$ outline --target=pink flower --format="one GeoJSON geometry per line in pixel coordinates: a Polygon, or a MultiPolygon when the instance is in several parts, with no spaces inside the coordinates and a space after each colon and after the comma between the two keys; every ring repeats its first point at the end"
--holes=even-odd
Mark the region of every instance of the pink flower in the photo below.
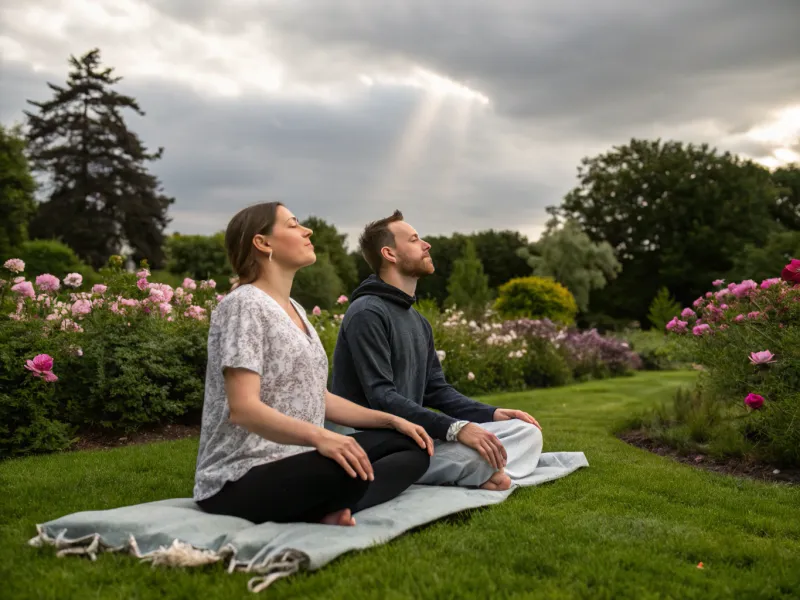
{"type": "Polygon", "coordinates": [[[64,331],[72,331],[80,333],[84,331],[82,327],[73,321],[69,319],[64,319],[61,324],[60,329],[64,331]]]}
{"type": "Polygon", "coordinates": [[[731,291],[736,297],[741,298],[747,295],[752,291],[757,289],[757,285],[755,281],[751,280],[744,280],[739,284],[734,287],[731,291]]]}
{"type": "Polygon", "coordinates": [[[475,376],[473,372],[469,372],[467,376],[467,378],[469,381],[473,381],[475,378],[475,376]]]}
{"type": "Polygon", "coordinates": [[[750,319],[756,319],[760,317],[761,315],[762,314],[758,311],[754,311],[749,313],[748,312],[747,318],[750,319]]]}
{"type": "Polygon", "coordinates": [[[164,303],[159,304],[159,309],[162,316],[166,316],[168,314],[172,312],[172,305],[166,302],[162,302],[164,303]]]}
{"type": "Polygon", "coordinates": [[[723,288],[715,293],[715,298],[718,300],[726,296],[731,295],[731,291],[727,288],[723,288]]]}
{"type": "Polygon", "coordinates": [[[202,320],[207,310],[199,306],[194,305],[190,306],[184,314],[184,316],[198,320],[202,320]]]}
{"type": "Polygon", "coordinates": [[[696,308],[698,308],[703,305],[705,301],[704,298],[700,297],[693,302],[693,306],[696,308]]]}
{"type": "Polygon", "coordinates": [[[43,274],[36,277],[36,286],[40,289],[44,291],[49,291],[56,292],[60,287],[60,282],[58,278],[50,274],[43,274]]]}
{"type": "Polygon", "coordinates": [[[14,284],[18,284],[23,282],[25,281],[25,277],[24,276],[20,276],[15,278],[14,277],[13,282],[14,284]]]}
{"type": "Polygon", "coordinates": [[[11,287],[12,292],[16,293],[23,298],[31,298],[35,297],[35,292],[32,283],[28,281],[23,281],[11,287]]]}
{"type": "Polygon", "coordinates": [[[728,324],[721,324],[719,328],[721,332],[722,331],[726,330],[729,328],[728,324]]]}
{"type": "Polygon", "coordinates": [[[695,312],[691,309],[687,307],[686,309],[685,307],[681,313],[681,316],[686,319],[695,317],[696,316],[695,312]]]}
{"type": "Polygon", "coordinates": [[[720,305],[720,309],[723,310],[723,311],[728,309],[730,307],[726,304],[724,303],[720,305]]]}
{"type": "Polygon", "coordinates": [[[692,330],[693,335],[700,336],[706,333],[711,333],[711,329],[709,325],[705,324],[701,324],[694,327],[692,330]]]}
{"type": "Polygon", "coordinates": [[[148,301],[155,303],[159,303],[166,302],[165,294],[159,289],[153,288],[151,287],[149,292],[148,301]]]}
{"type": "Polygon", "coordinates": [[[158,290],[163,295],[164,301],[169,302],[171,301],[175,292],[172,287],[167,284],[161,283],[150,283],[149,288],[151,291],[151,295],[153,290],[158,290]]]}
{"type": "Polygon", "coordinates": [[[107,290],[107,286],[103,284],[95,284],[92,288],[92,293],[99,294],[104,294],[107,290]]]}
{"type": "Polygon", "coordinates": [[[321,310],[319,306],[314,306],[313,310],[312,308],[312,314],[316,316],[322,315],[321,314],[321,310]]]}
{"type": "Polygon", "coordinates": [[[48,382],[53,382],[58,380],[58,377],[52,372],[54,361],[52,357],[46,354],[39,354],[32,359],[26,361],[25,368],[29,370],[37,377],[41,377],[48,382]]]}
{"type": "Polygon", "coordinates": [[[781,278],[786,281],[792,283],[800,283],[800,259],[796,259],[792,258],[790,263],[785,266],[781,273],[781,278]]]}
{"type": "Polygon", "coordinates": [[[718,287],[724,284],[724,279],[717,279],[713,281],[712,284],[714,287],[718,287]]]}
{"type": "Polygon", "coordinates": [[[337,303],[340,304],[344,304],[348,302],[348,297],[344,295],[339,295],[341,296],[337,299],[337,303]]]}
{"type": "Polygon", "coordinates": [[[763,350],[765,351],[754,352],[750,354],[749,359],[752,364],[757,365],[773,363],[775,362],[773,354],[768,350],[763,350]]]}
{"type": "Polygon", "coordinates": [[[683,333],[687,331],[688,322],[680,320],[676,317],[675,317],[666,325],[666,329],[675,333],[683,333]]]}
{"type": "Polygon", "coordinates": [[[734,319],[735,322],[740,322],[744,320],[746,318],[744,314],[738,314],[734,319]]]}
{"type": "Polygon", "coordinates": [[[72,315],[77,317],[85,315],[90,313],[92,309],[92,305],[91,301],[83,299],[79,299],[73,304],[71,308],[72,315]]]}
{"type": "Polygon", "coordinates": [[[78,273],[69,273],[64,279],[64,284],[70,287],[77,288],[82,284],[83,280],[83,276],[78,273]]]}
{"type": "Polygon", "coordinates": [[[12,272],[17,273],[24,271],[25,267],[25,262],[18,258],[13,258],[5,261],[4,268],[12,272]]]}
{"type": "Polygon", "coordinates": [[[749,393],[746,397],[744,401],[745,405],[751,409],[755,410],[759,409],[763,406],[764,402],[764,398],[760,395],[753,393],[749,393]]]}
{"type": "Polygon", "coordinates": [[[110,307],[111,312],[115,314],[122,314],[123,311],[119,308],[119,304],[117,302],[113,302],[110,307]]]}
{"type": "Polygon", "coordinates": [[[710,292],[706,292],[705,297],[707,299],[711,298],[713,296],[712,292],[708,291],[710,292]]]}
{"type": "Polygon", "coordinates": [[[136,273],[136,277],[139,279],[147,278],[151,275],[150,271],[146,269],[142,269],[136,273]]]}
{"type": "Polygon", "coordinates": [[[142,291],[146,290],[149,286],[149,284],[146,278],[139,278],[137,282],[137,288],[142,291]]]}
{"type": "Polygon", "coordinates": [[[189,290],[194,290],[198,287],[197,286],[196,282],[192,279],[187,277],[183,280],[182,287],[189,290]]]}
{"type": "Polygon", "coordinates": [[[139,305],[139,301],[135,299],[128,299],[124,298],[120,299],[120,301],[121,306],[132,307],[136,307],[139,305]]]}
{"type": "Polygon", "coordinates": [[[201,282],[200,288],[203,289],[215,289],[216,287],[216,282],[212,279],[209,280],[201,282]]]}
{"type": "Polygon", "coordinates": [[[224,297],[224,295],[222,294],[217,294],[216,297],[217,302],[220,302],[224,297]]]}
{"type": "Polygon", "coordinates": [[[780,284],[783,280],[780,278],[771,278],[769,279],[765,279],[760,285],[761,289],[765,290],[774,285],[780,284]]]}

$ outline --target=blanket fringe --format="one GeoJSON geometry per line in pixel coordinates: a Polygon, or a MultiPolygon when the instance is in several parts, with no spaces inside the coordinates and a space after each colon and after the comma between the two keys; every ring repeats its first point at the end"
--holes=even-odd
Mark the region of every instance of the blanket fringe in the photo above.
{"type": "Polygon", "coordinates": [[[100,533],[95,533],[79,538],[70,539],[66,537],[66,530],[59,531],[55,537],[48,535],[43,526],[37,525],[38,535],[28,541],[29,545],[34,547],[53,546],[56,550],[56,556],[60,558],[69,555],[83,555],[95,562],[98,554],[105,552],[109,553],[126,551],[143,562],[150,562],[152,566],[183,567],[196,567],[215,563],[230,557],[228,568],[229,573],[236,571],[259,574],[248,581],[247,588],[254,593],[259,593],[278,580],[293,575],[309,565],[309,555],[297,550],[289,549],[258,562],[258,556],[246,563],[235,561],[236,548],[229,544],[225,545],[217,552],[208,549],[198,548],[176,539],[168,546],[161,546],[156,550],[144,555],[140,551],[135,538],[132,534],[125,545],[114,547],[103,544],[100,533]]]}

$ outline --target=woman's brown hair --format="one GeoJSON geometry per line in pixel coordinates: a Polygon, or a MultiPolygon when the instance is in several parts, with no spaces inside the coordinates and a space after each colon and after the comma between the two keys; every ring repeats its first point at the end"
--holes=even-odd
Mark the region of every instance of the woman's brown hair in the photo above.
{"type": "Polygon", "coordinates": [[[252,244],[255,235],[270,235],[275,224],[278,207],[284,205],[279,202],[269,202],[251,206],[241,210],[230,220],[225,233],[225,245],[228,259],[235,273],[239,279],[239,285],[251,283],[257,279],[259,274],[259,267],[257,259],[258,250],[252,244]]]}

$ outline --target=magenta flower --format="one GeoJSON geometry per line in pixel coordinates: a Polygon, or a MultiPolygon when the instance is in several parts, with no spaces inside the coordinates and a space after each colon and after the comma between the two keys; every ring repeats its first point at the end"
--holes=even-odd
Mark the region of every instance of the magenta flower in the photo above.
{"type": "Polygon", "coordinates": [[[337,303],[340,304],[344,304],[348,302],[348,297],[344,295],[339,295],[341,296],[337,299],[337,303]]]}
{"type": "Polygon", "coordinates": [[[681,317],[688,319],[688,318],[692,318],[696,316],[694,311],[690,308],[689,309],[688,307],[683,309],[681,313],[681,317]]]}
{"type": "Polygon", "coordinates": [[[687,331],[688,322],[680,320],[676,317],[675,317],[666,325],[666,329],[675,333],[683,333],[687,331]]]}
{"type": "Polygon", "coordinates": [[[732,291],[726,288],[723,288],[715,293],[715,298],[718,300],[726,296],[731,295],[732,291]]]}
{"type": "Polygon", "coordinates": [[[778,285],[782,282],[782,278],[769,278],[771,279],[766,279],[760,284],[760,288],[765,290],[774,285],[778,285]]]}
{"type": "Polygon", "coordinates": [[[707,324],[701,324],[695,326],[692,330],[693,335],[700,336],[707,333],[711,333],[711,327],[707,324]]]}
{"type": "Polygon", "coordinates": [[[781,278],[786,281],[790,283],[800,283],[800,259],[796,259],[792,258],[790,263],[785,266],[781,273],[781,278]]]}
{"type": "Polygon", "coordinates": [[[752,364],[757,365],[773,363],[775,362],[773,354],[768,350],[763,350],[765,351],[754,352],[750,354],[749,359],[752,364]]]}
{"type": "Polygon", "coordinates": [[[710,292],[706,292],[705,297],[705,298],[709,299],[713,296],[712,292],[708,291],[710,292]]]}
{"type": "Polygon", "coordinates": [[[198,287],[197,286],[196,282],[192,279],[187,277],[183,280],[182,287],[188,290],[194,290],[198,287]]]}
{"type": "Polygon", "coordinates": [[[66,286],[76,288],[82,284],[83,280],[83,276],[78,273],[69,273],[64,279],[63,281],[66,286]]]}
{"type": "Polygon", "coordinates": [[[713,281],[712,284],[714,287],[718,287],[724,284],[725,283],[724,279],[717,279],[713,281]]]}
{"type": "Polygon", "coordinates": [[[32,359],[26,361],[25,368],[31,371],[35,377],[43,377],[45,381],[50,382],[58,381],[58,377],[52,372],[54,361],[52,357],[46,354],[39,354],[32,359]]]}
{"type": "Polygon", "coordinates": [[[7,259],[4,264],[4,268],[12,272],[17,273],[24,271],[25,267],[25,262],[18,258],[7,259]]]}
{"type": "Polygon", "coordinates": [[[92,293],[99,294],[104,294],[107,290],[107,286],[103,284],[95,284],[92,288],[92,293]]]}
{"type": "Polygon", "coordinates": [[[16,293],[23,298],[35,298],[35,292],[32,283],[28,281],[23,281],[18,283],[11,287],[12,292],[16,293]]]}
{"type": "Polygon", "coordinates": [[[745,405],[749,408],[753,410],[760,409],[763,405],[765,399],[760,395],[751,393],[746,396],[744,401],[745,405]]]}
{"type": "Polygon", "coordinates": [[[749,313],[748,312],[747,318],[750,319],[756,319],[760,317],[761,315],[762,314],[758,311],[754,311],[749,313]]]}
{"type": "Polygon", "coordinates": [[[746,318],[744,314],[738,314],[734,319],[735,322],[740,322],[744,320],[746,318]]]}
{"type": "Polygon", "coordinates": [[[312,314],[316,316],[322,315],[321,314],[321,310],[319,306],[314,306],[313,310],[312,308],[312,314]]]}
{"type": "Polygon", "coordinates": [[[60,287],[60,282],[58,278],[50,274],[43,274],[36,277],[36,286],[40,289],[44,291],[49,291],[56,292],[60,287]]]}
{"type": "Polygon", "coordinates": [[[79,317],[88,314],[92,311],[92,305],[91,301],[84,299],[79,299],[72,305],[71,310],[73,316],[79,317]]]}
{"type": "Polygon", "coordinates": [[[698,308],[703,305],[705,301],[704,298],[700,297],[693,302],[693,306],[696,308],[698,308]]]}

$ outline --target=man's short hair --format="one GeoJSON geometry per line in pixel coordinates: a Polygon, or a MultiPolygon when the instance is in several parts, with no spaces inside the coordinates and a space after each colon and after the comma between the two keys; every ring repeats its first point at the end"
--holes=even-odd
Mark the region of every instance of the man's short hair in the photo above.
{"type": "Polygon", "coordinates": [[[395,210],[391,216],[369,223],[365,228],[359,239],[360,248],[362,255],[375,274],[379,274],[383,263],[382,248],[388,246],[394,248],[395,244],[394,234],[390,231],[389,226],[391,223],[403,220],[403,215],[399,210],[395,210]]]}

